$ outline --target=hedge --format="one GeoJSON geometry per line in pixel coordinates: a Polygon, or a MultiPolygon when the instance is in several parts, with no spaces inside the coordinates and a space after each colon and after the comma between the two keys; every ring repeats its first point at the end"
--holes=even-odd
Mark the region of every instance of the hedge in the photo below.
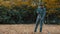
{"type": "MultiPolygon", "coordinates": [[[[19,8],[18,6],[15,6],[11,8],[8,8],[4,6],[0,6],[0,24],[31,24],[31,23],[35,23],[36,20],[36,17],[37,17],[36,9],[37,7],[33,8],[32,6],[27,6],[26,4],[25,6],[21,5],[19,8]]],[[[57,17],[57,15],[59,12],[58,12],[54,14],[52,13],[48,15],[48,12],[45,18],[45,22],[44,22],[45,24],[60,24],[60,18],[57,17]],[[48,16],[47,16],[48,15],[48,16]]]]}
{"type": "Polygon", "coordinates": [[[36,16],[34,15],[36,15],[35,8],[33,8],[30,6],[31,7],[24,6],[18,7],[16,6],[9,9],[8,8],[4,6],[0,6],[0,24],[14,24],[18,23],[16,24],[21,23],[33,23],[31,22],[35,21],[36,16]]]}

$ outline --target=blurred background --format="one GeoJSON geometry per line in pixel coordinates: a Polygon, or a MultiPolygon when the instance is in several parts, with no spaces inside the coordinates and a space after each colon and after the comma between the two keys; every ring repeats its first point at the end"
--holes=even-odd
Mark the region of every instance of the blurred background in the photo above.
{"type": "MultiPolygon", "coordinates": [[[[38,4],[37,6],[38,0],[0,0],[0,24],[34,24],[36,20],[37,15],[36,11],[38,4]]],[[[43,1],[45,8],[46,6],[46,14],[44,22],[46,24],[60,24],[60,0],[42,0],[42,3],[43,1]]]]}

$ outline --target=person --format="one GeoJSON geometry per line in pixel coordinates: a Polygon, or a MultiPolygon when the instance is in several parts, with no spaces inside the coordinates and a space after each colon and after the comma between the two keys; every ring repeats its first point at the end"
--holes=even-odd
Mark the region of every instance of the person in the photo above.
{"type": "Polygon", "coordinates": [[[42,27],[44,22],[44,18],[46,14],[46,9],[43,5],[42,3],[41,5],[39,5],[37,9],[37,13],[38,15],[37,16],[35,28],[34,32],[36,32],[39,24],[40,22],[40,32],[42,32],[42,27]]]}

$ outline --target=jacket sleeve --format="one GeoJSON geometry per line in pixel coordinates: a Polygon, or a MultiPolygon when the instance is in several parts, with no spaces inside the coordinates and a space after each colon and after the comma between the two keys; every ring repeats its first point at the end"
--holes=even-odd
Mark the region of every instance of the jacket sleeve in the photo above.
{"type": "Polygon", "coordinates": [[[37,7],[36,13],[38,14],[38,9],[37,7]]]}
{"type": "Polygon", "coordinates": [[[46,8],[43,9],[43,14],[42,19],[45,17],[46,13],[46,8]]]}
{"type": "Polygon", "coordinates": [[[37,8],[37,14],[39,14],[40,8],[37,8]]]}

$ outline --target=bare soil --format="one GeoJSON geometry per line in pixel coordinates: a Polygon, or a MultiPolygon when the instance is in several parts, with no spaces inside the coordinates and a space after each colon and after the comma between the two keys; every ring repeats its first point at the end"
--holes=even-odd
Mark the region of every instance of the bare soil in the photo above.
{"type": "Polygon", "coordinates": [[[38,26],[38,31],[36,32],[34,32],[35,24],[16,24],[14,25],[0,25],[0,34],[60,34],[60,25],[45,25],[44,23],[43,27],[43,31],[41,32],[39,32],[39,28],[38,26]]]}

